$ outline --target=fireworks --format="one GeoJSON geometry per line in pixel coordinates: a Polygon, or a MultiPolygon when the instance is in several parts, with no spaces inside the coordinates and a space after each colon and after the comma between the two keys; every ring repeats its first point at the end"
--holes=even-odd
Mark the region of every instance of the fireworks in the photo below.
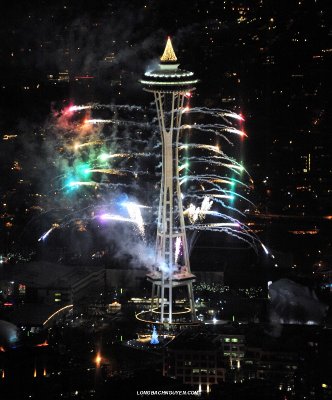
{"type": "Polygon", "coordinates": [[[205,216],[208,212],[212,206],[213,202],[213,201],[210,200],[208,196],[205,196],[202,202],[201,207],[195,207],[194,204],[190,204],[189,209],[188,207],[185,211],[184,209],[184,215],[188,216],[189,221],[193,224],[198,220],[203,220],[205,216]]]}
{"type": "Polygon", "coordinates": [[[128,213],[132,221],[136,224],[139,231],[139,232],[143,238],[145,234],[144,225],[144,224],[140,209],[142,206],[136,204],[131,202],[127,202],[129,203],[125,203],[125,205],[128,211],[128,213]]]}
{"type": "Polygon", "coordinates": [[[144,222],[141,213],[141,208],[146,208],[148,207],[131,202],[126,202],[122,204],[126,209],[130,218],[119,215],[107,213],[101,214],[98,218],[102,221],[110,221],[125,222],[129,222],[135,224],[143,240],[145,235],[144,222]]]}
{"type": "MultiPolygon", "coordinates": [[[[138,199],[158,187],[155,182],[151,185],[148,179],[133,184],[133,177],[139,180],[140,176],[144,174],[153,177],[151,170],[152,160],[142,168],[143,160],[157,156],[161,145],[152,131],[156,128],[157,120],[149,125],[145,121],[130,117],[129,112],[146,113],[147,110],[135,105],[112,105],[88,104],[86,105],[71,105],[63,110],[57,117],[56,127],[62,134],[58,136],[57,158],[55,165],[59,166],[61,174],[53,181],[62,183],[58,187],[54,187],[58,202],[66,201],[66,196],[74,196],[78,204],[72,203],[70,210],[59,224],[53,224],[37,241],[45,241],[54,230],[73,224],[88,229],[88,221],[96,220],[131,224],[140,237],[146,243],[147,225],[143,219],[145,207],[134,201],[121,201],[122,212],[105,212],[100,215],[100,210],[108,210],[115,197],[127,190],[136,192],[134,197],[138,199]],[[110,113],[109,118],[99,118],[94,112],[106,108],[110,113]],[[150,135],[142,135],[145,129],[150,135]]],[[[187,229],[200,231],[205,230],[225,232],[238,239],[247,241],[254,248],[258,242],[266,254],[270,253],[246,226],[227,214],[243,214],[237,203],[243,201],[251,203],[245,196],[249,189],[247,182],[252,181],[244,166],[233,158],[226,154],[231,146],[236,146],[236,140],[248,137],[242,128],[243,116],[235,112],[218,108],[197,107],[191,108],[185,106],[178,109],[178,114],[191,115],[200,114],[208,119],[208,123],[202,123],[203,118],[199,119],[200,123],[183,123],[178,132],[183,142],[179,146],[178,174],[182,192],[181,197],[185,199],[187,205],[184,214],[188,222],[187,229]],[[184,136],[190,133],[190,141],[184,136]],[[193,142],[193,138],[198,139],[198,143],[193,142]],[[211,143],[203,143],[208,139],[211,143]]],[[[175,265],[180,255],[182,246],[181,237],[175,240],[174,259],[175,265]]],[[[152,194],[149,199],[153,205],[152,194]]],[[[188,92],[187,97],[192,95],[188,92]]]]}

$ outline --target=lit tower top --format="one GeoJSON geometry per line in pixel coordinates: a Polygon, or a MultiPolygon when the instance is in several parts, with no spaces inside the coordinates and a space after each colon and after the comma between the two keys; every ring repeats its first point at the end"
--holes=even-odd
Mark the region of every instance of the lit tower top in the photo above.
{"type": "Polygon", "coordinates": [[[170,39],[168,38],[164,52],[160,59],[159,67],[154,70],[146,72],[141,82],[145,90],[154,94],[157,115],[162,146],[162,171],[156,240],[155,262],[153,270],[147,274],[147,278],[152,284],[152,290],[150,316],[144,320],[156,324],[170,324],[197,323],[195,312],[195,305],[192,284],[195,280],[195,276],[191,272],[190,268],[188,247],[186,235],[179,175],[180,168],[179,163],[179,136],[181,129],[182,114],[186,111],[191,91],[195,90],[195,84],[199,81],[194,77],[194,73],[179,69],[179,64],[170,39]],[[183,306],[184,292],[187,305],[183,306]],[[182,304],[177,297],[179,293],[182,300],[182,304]]]}
{"type": "Polygon", "coordinates": [[[191,72],[179,69],[179,64],[175,53],[172,44],[170,37],[168,37],[163,55],[160,58],[160,62],[158,68],[154,70],[145,72],[143,79],[141,81],[146,91],[153,92],[157,90],[164,92],[178,91],[180,89],[186,91],[195,89],[194,85],[199,81],[195,79],[193,71],[191,72]]]}

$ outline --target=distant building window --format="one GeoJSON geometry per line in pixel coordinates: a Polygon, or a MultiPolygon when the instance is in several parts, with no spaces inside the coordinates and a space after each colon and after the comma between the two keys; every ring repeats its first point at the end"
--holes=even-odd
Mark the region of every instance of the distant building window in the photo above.
{"type": "Polygon", "coordinates": [[[25,295],[26,291],[26,285],[22,284],[21,284],[20,283],[18,287],[19,295],[25,295]]]}

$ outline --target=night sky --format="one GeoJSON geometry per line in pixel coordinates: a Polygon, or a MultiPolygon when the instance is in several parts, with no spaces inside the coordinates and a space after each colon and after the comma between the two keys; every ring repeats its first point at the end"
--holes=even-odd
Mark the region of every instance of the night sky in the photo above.
{"type": "MultiPolygon", "coordinates": [[[[48,265],[72,268],[101,267],[109,272],[118,269],[140,271],[153,264],[161,169],[161,146],[152,94],[144,91],[140,80],[145,72],[156,69],[169,35],[182,69],[194,72],[199,81],[191,95],[186,97],[189,109],[183,112],[184,128],[181,133],[181,173],[184,209],[196,209],[195,214],[186,213],[191,267],[204,276],[223,276],[224,282],[196,282],[195,292],[218,316],[234,323],[236,318],[264,324],[269,320],[272,326],[248,329],[248,343],[258,337],[272,346],[280,346],[281,325],[297,318],[302,321],[321,320],[331,327],[332,215],[332,138],[331,134],[332,2],[327,0],[250,1],[222,0],[131,0],[61,1],[42,1],[10,2],[1,10],[0,85],[0,311],[25,305],[26,298],[5,289],[5,279],[13,281],[20,268],[48,265]],[[233,223],[233,229],[201,229],[198,235],[193,228],[196,222],[206,226],[217,221],[233,223]],[[218,193],[206,214],[200,213],[206,193],[214,194],[218,193]],[[143,223],[127,204],[140,204],[143,223]],[[267,298],[267,281],[277,281],[267,298]],[[208,185],[224,184],[221,190],[208,185]]],[[[88,316],[83,327],[58,327],[48,337],[51,345],[47,357],[32,350],[30,340],[38,340],[27,336],[29,350],[21,357],[29,384],[32,363],[48,361],[48,368],[65,372],[60,385],[54,380],[58,395],[68,383],[67,394],[70,399],[81,379],[67,365],[84,366],[90,379],[91,352],[95,354],[101,342],[114,358],[114,364],[137,372],[139,363],[154,366],[151,353],[140,361],[115,344],[134,335],[133,304],[126,308],[133,296],[150,296],[151,287],[141,280],[138,292],[112,287],[102,293],[109,302],[121,301],[125,310],[119,320],[112,320],[104,334],[90,329],[97,316],[88,316]],[[69,353],[64,356],[57,347],[58,340],[69,353]],[[97,336],[100,343],[91,350],[91,345],[97,336]],[[84,349],[82,359],[73,354],[80,353],[80,345],[84,349]]],[[[283,399],[301,398],[315,389],[317,397],[332,389],[322,379],[322,371],[330,371],[324,345],[331,352],[331,339],[318,325],[317,331],[305,331],[305,355],[301,362],[301,381],[308,379],[308,387],[283,399]],[[309,365],[316,362],[312,377],[309,365]]],[[[8,362],[0,344],[0,371],[6,361],[14,371],[15,358],[8,362]]],[[[86,396],[93,385],[100,385],[103,395],[114,390],[87,380],[86,396]]],[[[276,399],[290,395],[288,389],[275,386],[276,399]]],[[[26,296],[34,305],[42,302],[32,289],[26,296]]],[[[100,300],[89,295],[87,302],[102,304],[100,300]]],[[[6,317],[10,321],[16,314],[10,310],[6,317]]],[[[117,380],[109,385],[117,388],[117,380]]]]}
{"type": "MultiPolygon", "coordinates": [[[[0,86],[1,90],[0,125],[1,135],[13,134],[18,136],[12,141],[2,140],[0,145],[3,207],[3,229],[7,237],[1,246],[8,250],[12,236],[15,242],[31,217],[31,207],[45,206],[31,194],[41,192],[48,199],[49,183],[63,167],[63,161],[53,155],[62,148],[54,128],[54,116],[69,104],[122,104],[148,106],[152,99],[142,90],[139,80],[145,70],[155,66],[161,53],[167,36],[171,35],[182,68],[194,71],[200,80],[191,103],[195,106],[230,109],[245,116],[244,129],[249,137],[230,150],[245,165],[252,177],[253,187],[249,197],[259,213],[325,217],[331,213],[331,137],[329,130],[331,115],[329,102],[331,54],[330,4],[322,1],[291,1],[286,4],[269,1],[245,2],[195,1],[191,2],[159,1],[142,2],[134,1],[98,2],[98,7],[89,2],[61,2],[54,3],[44,2],[14,3],[3,9],[0,86]],[[6,210],[16,221],[10,230],[6,230],[6,210]],[[28,181],[28,187],[19,183],[21,179],[28,181]]],[[[155,161],[142,165],[150,169],[155,161]]],[[[45,228],[51,221],[47,220],[40,225],[45,228]]],[[[34,240],[41,228],[35,227],[34,240]]],[[[150,114],[143,117],[147,120],[154,117],[150,114]]],[[[135,114],[129,118],[142,118],[135,114]]],[[[130,135],[127,131],[127,146],[130,135]]]]}

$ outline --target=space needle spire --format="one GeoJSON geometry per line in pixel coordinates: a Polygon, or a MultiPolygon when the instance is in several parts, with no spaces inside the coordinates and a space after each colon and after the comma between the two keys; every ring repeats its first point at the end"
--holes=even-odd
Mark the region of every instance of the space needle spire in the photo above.
{"type": "Polygon", "coordinates": [[[147,274],[147,278],[152,284],[151,307],[150,311],[151,319],[162,324],[196,323],[193,289],[192,285],[196,277],[191,273],[182,202],[179,174],[179,136],[181,128],[181,120],[192,91],[195,90],[195,85],[198,81],[192,72],[181,70],[169,36],[164,51],[160,59],[159,65],[155,70],[146,72],[141,82],[145,91],[153,93],[156,107],[162,146],[162,170],[155,253],[155,264],[152,272],[147,274]],[[180,292],[181,300],[185,299],[186,306],[180,307],[175,293],[180,292]]]}
{"type": "Polygon", "coordinates": [[[163,62],[167,63],[168,62],[176,62],[177,60],[172,44],[171,39],[172,38],[168,37],[164,51],[162,56],[160,57],[160,61],[163,62]]]}

